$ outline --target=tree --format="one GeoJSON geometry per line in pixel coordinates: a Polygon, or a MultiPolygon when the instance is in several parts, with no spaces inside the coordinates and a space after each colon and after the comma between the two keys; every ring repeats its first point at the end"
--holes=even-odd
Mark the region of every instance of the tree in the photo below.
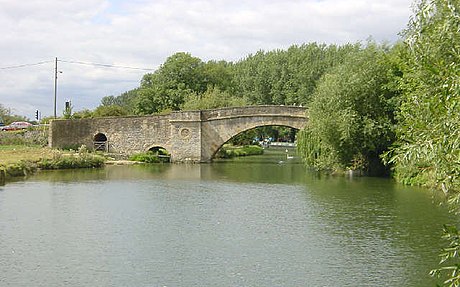
{"type": "Polygon", "coordinates": [[[210,86],[207,91],[202,94],[189,94],[186,99],[181,109],[188,110],[197,110],[218,108],[225,107],[235,107],[244,106],[248,104],[244,98],[238,98],[233,96],[228,92],[219,90],[219,88],[210,86]]]}
{"type": "Polygon", "coordinates": [[[216,87],[222,91],[232,91],[233,85],[232,80],[233,82],[233,64],[225,61],[209,61],[203,65],[203,70],[204,78],[204,82],[206,85],[208,91],[210,87],[216,87]]]}
{"type": "Polygon", "coordinates": [[[283,104],[288,105],[299,104],[306,105],[316,87],[317,82],[326,71],[332,67],[341,63],[347,54],[359,48],[359,45],[346,45],[340,46],[332,45],[328,46],[315,43],[310,43],[299,46],[293,45],[287,50],[276,50],[267,52],[259,51],[255,54],[249,56],[233,65],[234,74],[233,91],[234,93],[247,98],[249,103],[254,104],[283,104]]]}
{"type": "Polygon", "coordinates": [[[139,94],[139,89],[137,88],[123,93],[118,96],[112,96],[114,95],[103,97],[101,101],[101,106],[111,106],[116,105],[122,108],[129,114],[134,114],[135,110],[135,103],[137,98],[139,94]]]}
{"type": "Polygon", "coordinates": [[[90,110],[88,109],[84,109],[73,113],[72,116],[72,118],[77,119],[88,118],[92,118],[93,116],[93,112],[90,110]]]}
{"type": "Polygon", "coordinates": [[[308,111],[309,121],[307,126],[298,136],[298,144],[299,150],[308,164],[319,169],[337,170],[346,168],[367,170],[369,172],[381,172],[379,156],[385,151],[394,140],[394,121],[395,99],[397,92],[388,85],[393,79],[395,72],[387,56],[387,48],[370,42],[366,47],[347,55],[343,63],[334,67],[322,77],[312,98],[308,111]]]}
{"type": "Polygon", "coordinates": [[[145,75],[142,80],[135,106],[137,114],[148,114],[157,113],[169,109],[178,111],[188,95],[195,93],[203,93],[206,89],[206,85],[203,70],[204,63],[198,58],[194,57],[187,53],[176,53],[168,58],[164,64],[154,73],[145,75]]]}
{"type": "Polygon", "coordinates": [[[94,110],[92,117],[99,117],[118,116],[126,116],[128,113],[125,109],[117,105],[110,105],[106,106],[100,106],[94,110]]]}

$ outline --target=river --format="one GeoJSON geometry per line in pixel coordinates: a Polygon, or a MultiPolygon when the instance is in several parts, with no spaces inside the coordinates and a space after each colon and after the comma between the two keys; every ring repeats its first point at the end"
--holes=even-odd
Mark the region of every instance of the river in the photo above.
{"type": "Polygon", "coordinates": [[[439,203],[441,197],[425,189],[401,186],[388,179],[376,178],[353,178],[322,176],[309,172],[295,159],[287,160],[282,152],[205,164],[173,164],[122,166],[108,166],[103,169],[40,172],[24,181],[11,182],[0,188],[0,286],[199,286],[435,286],[428,274],[429,270],[438,266],[438,254],[443,243],[440,237],[443,223],[455,223],[457,218],[439,203]]]}

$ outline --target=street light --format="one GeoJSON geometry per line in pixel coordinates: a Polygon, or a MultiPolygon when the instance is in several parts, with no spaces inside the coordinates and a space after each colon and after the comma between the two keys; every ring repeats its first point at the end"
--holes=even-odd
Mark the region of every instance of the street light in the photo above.
{"type": "Polygon", "coordinates": [[[58,71],[58,59],[56,56],[55,61],[55,71],[54,88],[54,117],[56,120],[57,116],[57,85],[58,73],[62,73],[62,71],[58,71]]]}

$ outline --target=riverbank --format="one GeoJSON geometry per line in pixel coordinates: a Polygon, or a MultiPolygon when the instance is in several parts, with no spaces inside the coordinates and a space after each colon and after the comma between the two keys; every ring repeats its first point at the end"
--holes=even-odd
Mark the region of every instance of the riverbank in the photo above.
{"type": "MultiPolygon", "coordinates": [[[[3,185],[14,178],[24,177],[36,172],[38,170],[61,169],[90,168],[96,168],[104,166],[105,164],[112,165],[124,165],[142,163],[168,162],[169,158],[160,158],[156,155],[152,157],[140,156],[130,158],[130,160],[115,160],[105,157],[101,154],[89,152],[86,147],[82,146],[77,150],[58,150],[36,145],[0,145],[0,185],[3,185]]],[[[261,155],[265,151],[259,146],[241,146],[225,145],[219,152],[216,157],[221,158],[229,158],[254,155],[261,155]]]]}
{"type": "Polygon", "coordinates": [[[85,168],[93,168],[102,167],[105,163],[106,159],[101,155],[90,153],[84,145],[75,151],[71,150],[67,151],[55,150],[46,147],[34,146],[10,145],[2,145],[0,148],[0,186],[13,178],[26,176],[39,170],[85,168]]]}

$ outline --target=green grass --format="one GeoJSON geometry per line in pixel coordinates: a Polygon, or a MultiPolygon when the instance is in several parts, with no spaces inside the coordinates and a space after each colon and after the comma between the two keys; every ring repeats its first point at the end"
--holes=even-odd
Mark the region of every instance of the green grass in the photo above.
{"type": "Polygon", "coordinates": [[[41,159],[48,158],[53,158],[53,153],[51,149],[46,147],[35,146],[13,145],[0,145],[0,165],[8,164],[26,160],[27,161],[37,161],[41,159]]]}
{"type": "Polygon", "coordinates": [[[38,169],[60,169],[83,168],[91,168],[104,166],[105,158],[99,155],[91,153],[83,146],[78,149],[78,151],[64,151],[56,150],[45,147],[16,145],[0,145],[0,170],[3,170],[7,178],[25,176],[34,172],[38,169]]]}
{"type": "Polygon", "coordinates": [[[264,152],[263,148],[257,145],[234,146],[232,146],[234,145],[224,145],[218,152],[216,155],[217,158],[230,158],[244,156],[256,155],[260,155],[264,152]]]}
{"type": "Polygon", "coordinates": [[[132,161],[137,161],[147,163],[162,163],[169,162],[170,160],[170,158],[166,155],[159,156],[157,153],[149,152],[145,152],[147,153],[140,153],[132,155],[129,159],[132,161]]]}

